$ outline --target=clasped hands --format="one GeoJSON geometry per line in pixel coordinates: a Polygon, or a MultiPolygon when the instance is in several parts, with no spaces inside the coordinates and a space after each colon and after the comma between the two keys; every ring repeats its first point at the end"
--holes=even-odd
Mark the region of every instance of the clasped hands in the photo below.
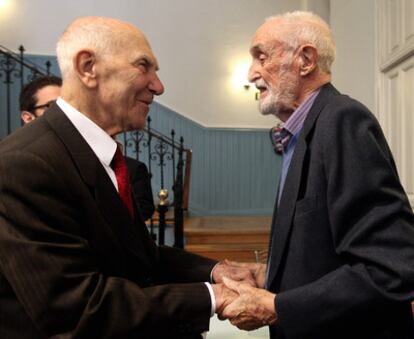
{"type": "Polygon", "coordinates": [[[215,267],[212,274],[216,284],[212,285],[216,300],[216,312],[221,320],[227,319],[234,325],[243,330],[252,330],[263,326],[276,324],[278,317],[275,308],[275,294],[264,290],[266,270],[266,265],[258,263],[241,263],[225,260],[215,267]]]}

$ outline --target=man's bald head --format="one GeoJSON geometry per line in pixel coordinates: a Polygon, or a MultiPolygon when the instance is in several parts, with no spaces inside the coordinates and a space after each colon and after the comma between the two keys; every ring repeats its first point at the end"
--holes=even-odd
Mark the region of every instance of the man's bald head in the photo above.
{"type": "Polygon", "coordinates": [[[91,50],[97,55],[101,57],[108,55],[114,56],[127,44],[128,38],[132,35],[141,39],[143,44],[149,45],[146,39],[140,30],[131,24],[123,21],[107,17],[88,16],[79,18],[72,22],[66,29],[60,38],[57,44],[57,56],[63,80],[67,78],[73,73],[73,59],[77,52],[84,49],[91,50]]]}
{"type": "Polygon", "coordinates": [[[158,68],[158,63],[144,34],[137,28],[131,24],[116,19],[105,17],[82,17],[71,23],[59,40],[57,46],[57,53],[63,79],[61,98],[90,119],[112,136],[122,131],[144,128],[149,108],[155,95],[163,94],[164,88],[157,74],[158,68]]]}

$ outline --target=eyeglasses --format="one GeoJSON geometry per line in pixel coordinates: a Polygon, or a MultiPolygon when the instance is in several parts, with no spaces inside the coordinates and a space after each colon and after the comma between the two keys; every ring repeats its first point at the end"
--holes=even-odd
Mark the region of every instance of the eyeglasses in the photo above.
{"type": "Polygon", "coordinates": [[[37,109],[43,109],[45,110],[49,108],[52,104],[56,102],[56,100],[52,100],[46,103],[41,105],[35,106],[32,108],[33,111],[37,109]]]}

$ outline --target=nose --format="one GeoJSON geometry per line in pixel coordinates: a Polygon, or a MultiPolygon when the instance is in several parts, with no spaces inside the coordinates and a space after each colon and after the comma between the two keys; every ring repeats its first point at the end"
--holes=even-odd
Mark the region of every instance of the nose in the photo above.
{"type": "Polygon", "coordinates": [[[249,68],[248,75],[248,81],[253,83],[254,82],[258,79],[260,78],[260,74],[258,73],[257,68],[254,63],[255,62],[252,62],[249,68]]]}
{"type": "Polygon", "coordinates": [[[155,74],[154,77],[150,83],[149,86],[150,91],[154,94],[152,95],[161,95],[164,91],[164,86],[160,80],[157,74],[155,74]]]}

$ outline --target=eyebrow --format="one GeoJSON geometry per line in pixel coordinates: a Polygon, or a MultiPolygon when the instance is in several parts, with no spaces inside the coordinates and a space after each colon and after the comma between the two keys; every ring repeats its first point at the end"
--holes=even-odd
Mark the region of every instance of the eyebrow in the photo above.
{"type": "Polygon", "coordinates": [[[159,68],[158,64],[154,63],[149,56],[143,55],[145,56],[141,56],[134,61],[135,64],[140,63],[138,62],[143,61],[145,62],[147,66],[152,67],[154,67],[157,72],[159,69],[159,68]]]}
{"type": "Polygon", "coordinates": [[[252,55],[259,52],[265,52],[265,45],[263,43],[259,43],[255,45],[250,48],[250,54],[252,55]]]}

